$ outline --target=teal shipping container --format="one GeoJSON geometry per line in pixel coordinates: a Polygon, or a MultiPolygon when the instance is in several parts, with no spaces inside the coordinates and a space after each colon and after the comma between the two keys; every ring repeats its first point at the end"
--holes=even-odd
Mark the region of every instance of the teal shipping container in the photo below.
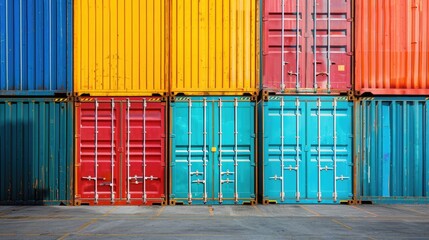
{"type": "Polygon", "coordinates": [[[355,103],[355,128],[356,135],[355,152],[357,181],[356,182],[356,200],[364,202],[368,201],[374,203],[429,203],[429,105],[428,98],[420,97],[378,97],[374,98],[363,98],[355,103]]]}
{"type": "Polygon", "coordinates": [[[43,205],[70,204],[72,199],[73,139],[73,103],[63,98],[0,98],[0,204],[32,204],[43,205]]]}
{"type": "Polygon", "coordinates": [[[352,163],[353,137],[352,133],[353,109],[353,104],[344,97],[314,96],[278,96],[269,96],[266,100],[258,103],[259,115],[259,197],[261,202],[265,204],[272,203],[282,204],[287,203],[335,204],[352,199],[352,176],[353,168],[352,163]]]}
{"type": "Polygon", "coordinates": [[[256,187],[255,183],[256,165],[256,135],[255,112],[256,104],[255,100],[249,97],[213,97],[177,97],[170,104],[170,159],[170,204],[253,204],[256,200],[256,187]]]}

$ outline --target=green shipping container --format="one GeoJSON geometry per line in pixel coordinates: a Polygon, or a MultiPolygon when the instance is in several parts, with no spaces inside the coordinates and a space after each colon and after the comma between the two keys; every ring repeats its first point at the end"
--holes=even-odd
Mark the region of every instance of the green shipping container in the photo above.
{"type": "Polygon", "coordinates": [[[73,103],[63,98],[0,98],[0,204],[37,204],[42,205],[69,204],[72,199],[73,139],[73,103]]]}

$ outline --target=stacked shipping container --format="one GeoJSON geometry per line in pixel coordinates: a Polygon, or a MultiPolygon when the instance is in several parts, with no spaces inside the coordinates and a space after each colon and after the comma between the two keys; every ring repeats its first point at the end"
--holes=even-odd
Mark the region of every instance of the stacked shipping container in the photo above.
{"type": "Polygon", "coordinates": [[[47,1],[24,1],[0,0],[0,95],[4,96],[0,101],[0,204],[69,204],[72,200],[73,128],[73,103],[67,98],[72,92],[72,11],[72,4],[70,0],[47,1]]]}
{"type": "Polygon", "coordinates": [[[166,53],[166,33],[168,29],[163,27],[168,19],[166,1],[123,1],[119,0],[109,1],[96,1],[74,0],[75,28],[74,38],[75,42],[74,95],[77,96],[75,106],[76,155],[75,194],[75,204],[130,204],[134,205],[163,204],[167,203],[166,184],[166,103],[164,98],[167,94],[168,87],[165,67],[168,60],[166,53]]]}
{"type": "Polygon", "coordinates": [[[356,0],[355,4],[356,12],[356,60],[355,83],[354,87],[356,96],[374,95],[370,98],[360,97],[355,101],[355,168],[356,172],[355,201],[365,201],[390,203],[415,202],[429,202],[428,181],[428,164],[427,145],[428,139],[427,128],[428,124],[427,105],[427,98],[429,94],[429,85],[428,70],[429,56],[428,23],[429,3],[425,1],[416,1],[388,0],[382,1],[356,0]],[[401,95],[396,98],[392,95],[401,95]]]}
{"type": "Polygon", "coordinates": [[[228,1],[207,0],[203,1],[193,0],[189,1],[171,0],[171,67],[170,92],[171,96],[170,111],[170,204],[239,204],[256,202],[256,118],[255,113],[256,99],[259,89],[257,51],[258,53],[257,1],[238,0],[228,1]]]}
{"type": "Polygon", "coordinates": [[[353,104],[347,101],[347,97],[339,96],[348,94],[352,87],[352,30],[351,19],[352,5],[350,1],[337,0],[287,1],[265,0],[263,4],[262,75],[262,94],[258,109],[259,113],[259,195],[262,203],[338,203],[352,199],[352,134],[353,104]]]}
{"type": "Polygon", "coordinates": [[[78,0],[23,2],[0,0],[0,95],[6,96],[0,102],[0,204],[127,204],[136,205],[169,204],[253,204],[258,197],[262,203],[321,203],[336,204],[344,201],[401,202],[428,202],[428,113],[429,81],[427,71],[429,64],[428,17],[429,3],[424,1],[314,0],[307,1],[245,0],[96,1],[78,0]],[[73,124],[76,138],[73,143],[73,124]]]}

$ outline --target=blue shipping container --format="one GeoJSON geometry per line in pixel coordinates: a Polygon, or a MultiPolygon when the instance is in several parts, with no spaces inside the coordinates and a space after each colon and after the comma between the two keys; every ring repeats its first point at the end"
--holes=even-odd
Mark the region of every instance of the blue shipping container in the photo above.
{"type": "Polygon", "coordinates": [[[0,0],[0,95],[51,96],[55,94],[64,94],[72,92],[72,38],[72,25],[73,19],[72,4],[72,0],[62,0],[48,1],[44,0],[32,1],[0,0]]]}
{"type": "Polygon", "coordinates": [[[269,96],[267,101],[263,101],[258,103],[259,115],[259,139],[260,143],[259,172],[259,192],[261,200],[264,204],[273,203],[338,203],[352,199],[352,119],[353,103],[347,101],[346,97],[308,96],[269,96]]]}
{"type": "Polygon", "coordinates": [[[358,201],[370,201],[374,203],[429,203],[429,106],[428,98],[416,97],[377,97],[375,98],[364,98],[355,103],[355,123],[356,141],[355,145],[357,180],[356,195],[358,201]]]}
{"type": "Polygon", "coordinates": [[[170,103],[171,162],[170,187],[170,204],[180,203],[191,204],[233,204],[254,203],[256,199],[255,188],[255,175],[256,171],[255,160],[255,139],[256,135],[255,126],[255,110],[256,102],[249,97],[176,97],[174,102],[170,103]]]}
{"type": "Polygon", "coordinates": [[[15,99],[11,98],[7,99],[1,97],[0,102],[0,204],[69,204],[72,199],[73,159],[73,103],[65,99],[25,98],[15,99]]]}

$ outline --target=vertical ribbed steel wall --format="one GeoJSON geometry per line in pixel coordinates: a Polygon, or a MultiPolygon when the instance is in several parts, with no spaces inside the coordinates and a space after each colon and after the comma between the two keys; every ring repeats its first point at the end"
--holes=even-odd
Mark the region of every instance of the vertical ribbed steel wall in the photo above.
{"type": "Polygon", "coordinates": [[[73,85],[72,82],[72,24],[73,20],[72,11],[72,0],[38,1],[28,1],[0,0],[0,95],[4,95],[13,96],[17,95],[30,96],[52,96],[55,94],[71,94],[73,85]]]}
{"type": "Polygon", "coordinates": [[[75,43],[74,54],[74,87],[75,95],[108,96],[140,96],[163,95],[168,91],[168,78],[166,78],[166,61],[168,57],[166,50],[166,31],[168,31],[165,19],[169,17],[166,7],[167,0],[143,0],[139,1],[125,0],[74,0],[74,39],[75,43]]]}
{"type": "Polygon", "coordinates": [[[356,199],[360,201],[371,201],[377,203],[429,203],[429,103],[428,98],[417,97],[377,97],[375,98],[363,98],[355,103],[355,132],[356,136],[355,143],[355,166],[357,173],[356,186],[356,199]]]}
{"type": "Polygon", "coordinates": [[[72,199],[73,159],[73,103],[63,98],[0,98],[0,204],[70,204],[72,199]]]}
{"type": "Polygon", "coordinates": [[[241,95],[246,94],[257,95],[259,90],[258,63],[258,0],[203,0],[171,0],[171,13],[170,38],[171,60],[170,91],[172,95],[182,94],[189,95],[241,95]]]}

